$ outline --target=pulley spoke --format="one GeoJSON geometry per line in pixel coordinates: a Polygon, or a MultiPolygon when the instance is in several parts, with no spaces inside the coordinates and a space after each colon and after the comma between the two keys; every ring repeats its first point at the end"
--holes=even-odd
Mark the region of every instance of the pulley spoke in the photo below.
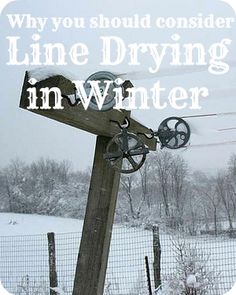
{"type": "Polygon", "coordinates": [[[129,162],[135,170],[138,168],[138,164],[136,163],[132,157],[133,156],[128,156],[127,158],[129,162]]]}
{"type": "Polygon", "coordinates": [[[129,153],[130,156],[135,156],[149,153],[149,152],[148,148],[144,148],[140,149],[130,150],[129,153]]]}
{"type": "Polygon", "coordinates": [[[106,153],[104,157],[106,158],[104,159],[110,159],[108,160],[116,159],[122,157],[122,153],[123,154],[121,151],[117,151],[117,152],[106,153]]]}

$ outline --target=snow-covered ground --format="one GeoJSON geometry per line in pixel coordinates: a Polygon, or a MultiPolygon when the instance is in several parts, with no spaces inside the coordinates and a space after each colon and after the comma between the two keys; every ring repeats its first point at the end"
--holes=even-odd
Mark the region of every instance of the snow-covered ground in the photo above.
{"type": "MultiPolygon", "coordinates": [[[[70,290],[72,289],[75,268],[79,247],[79,242],[81,235],[83,222],[79,220],[32,215],[1,213],[0,216],[0,280],[7,289],[15,295],[28,295],[26,288],[31,289],[29,295],[37,294],[39,288],[40,290],[40,295],[48,294],[48,289],[43,293],[42,285],[48,285],[48,265],[47,232],[54,232],[56,239],[57,269],[60,287],[65,288],[67,292],[64,294],[71,294],[70,290]],[[26,286],[30,284],[30,288],[26,286]]],[[[145,268],[145,255],[149,256],[152,262],[152,233],[141,229],[131,228],[125,228],[121,226],[115,225],[114,230],[109,261],[107,279],[107,294],[118,295],[128,294],[137,295],[138,290],[148,290],[145,268]]]]}
{"type": "MultiPolygon", "coordinates": [[[[32,215],[28,215],[7,213],[0,213],[0,280],[8,291],[16,295],[48,295],[48,265],[47,232],[54,232],[56,236],[57,269],[60,288],[64,288],[65,294],[71,294],[71,289],[73,284],[73,280],[83,222],[79,220],[32,215]]],[[[151,270],[153,261],[152,246],[152,232],[145,230],[134,228],[129,228],[115,225],[113,233],[106,285],[108,295],[147,295],[148,291],[145,267],[145,256],[148,256],[151,270]]],[[[219,285],[222,289],[220,292],[216,291],[209,294],[216,295],[223,295],[222,288],[224,292],[228,291],[236,281],[236,241],[232,239],[226,239],[210,237],[191,238],[187,237],[184,239],[191,244],[203,250],[204,254],[209,255],[209,268],[219,273],[219,285]]],[[[168,274],[175,272],[175,255],[172,245],[173,236],[161,232],[162,260],[162,272],[163,278],[168,274]]]]}
{"type": "Polygon", "coordinates": [[[48,232],[60,233],[75,232],[82,232],[83,221],[75,219],[52,217],[48,216],[34,215],[19,214],[9,213],[0,213],[0,236],[8,236],[23,235],[27,235],[44,234],[48,232]]]}

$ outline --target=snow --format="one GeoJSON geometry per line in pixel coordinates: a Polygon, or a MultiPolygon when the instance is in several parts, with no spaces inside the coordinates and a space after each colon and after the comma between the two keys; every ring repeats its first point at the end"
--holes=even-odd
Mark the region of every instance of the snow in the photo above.
{"type": "Polygon", "coordinates": [[[197,283],[197,280],[195,275],[192,274],[188,275],[188,276],[186,280],[186,283],[188,287],[190,287],[195,288],[197,283]]]}
{"type": "Polygon", "coordinates": [[[45,216],[37,215],[18,214],[10,213],[0,213],[0,236],[5,236],[26,235],[45,234],[48,232],[60,233],[75,232],[82,232],[83,221],[74,219],[45,216]]]}
{"type": "Polygon", "coordinates": [[[12,295],[14,294],[9,293],[3,286],[0,280],[0,295],[12,295]]]}
{"type": "Polygon", "coordinates": [[[225,295],[236,295],[236,282],[235,284],[231,290],[224,294],[225,295]]]}
{"type": "MultiPolygon", "coordinates": [[[[81,236],[83,221],[72,219],[34,215],[4,213],[0,213],[0,279],[10,291],[14,293],[22,279],[29,275],[31,282],[38,280],[37,285],[48,284],[48,249],[46,232],[55,232],[59,289],[68,295],[73,285],[73,281],[79,246],[79,241],[81,236]]],[[[146,289],[145,255],[149,255],[151,262],[152,246],[152,232],[134,228],[126,228],[115,224],[114,229],[108,266],[107,282],[107,286],[111,286],[107,292],[112,292],[111,295],[130,294],[137,294],[137,288],[146,289]]]]}
{"type": "Polygon", "coordinates": [[[68,71],[62,69],[58,67],[52,67],[46,66],[48,67],[38,67],[33,69],[28,72],[30,80],[31,79],[36,79],[37,81],[41,81],[53,76],[60,75],[61,75],[70,80],[78,80],[78,78],[76,78],[75,74],[72,73],[68,71]]]}
{"type": "MultiPolygon", "coordinates": [[[[74,219],[33,215],[6,213],[0,213],[0,279],[5,287],[10,292],[14,293],[17,282],[24,276],[30,274],[31,278],[46,277],[45,273],[48,269],[47,243],[46,232],[56,232],[56,237],[57,261],[59,281],[59,289],[66,294],[70,293],[63,290],[70,290],[72,286],[75,267],[79,246],[79,240],[81,236],[83,221],[74,219]]],[[[146,291],[146,277],[144,261],[144,257],[148,255],[151,266],[153,260],[152,251],[152,232],[134,228],[127,228],[123,226],[115,225],[112,238],[111,249],[108,266],[107,282],[111,285],[111,295],[130,294],[138,294],[137,287],[146,291]]],[[[209,260],[210,267],[220,274],[219,285],[225,290],[230,289],[233,284],[232,278],[236,275],[236,260],[235,253],[236,241],[232,239],[216,239],[213,237],[203,238],[186,237],[185,240],[189,243],[203,248],[205,253],[210,255],[209,260]]],[[[175,271],[175,254],[172,249],[173,238],[174,237],[161,231],[162,259],[162,275],[166,276],[175,271]]],[[[193,273],[188,276],[186,283],[190,286],[197,284],[196,276],[193,273]]],[[[164,285],[162,290],[159,290],[156,294],[160,294],[167,295],[169,291],[163,288],[169,287],[164,285]]],[[[232,295],[236,294],[236,285],[232,290],[224,295],[232,295]]],[[[211,293],[213,294],[222,295],[222,293],[211,293]]]]}

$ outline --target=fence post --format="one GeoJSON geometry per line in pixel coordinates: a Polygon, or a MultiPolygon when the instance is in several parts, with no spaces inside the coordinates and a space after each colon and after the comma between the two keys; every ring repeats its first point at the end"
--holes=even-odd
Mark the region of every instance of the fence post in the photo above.
{"type": "Polygon", "coordinates": [[[154,261],[153,263],[154,277],[155,291],[161,284],[161,249],[159,231],[159,227],[157,226],[153,226],[153,245],[154,261]]]}
{"type": "Polygon", "coordinates": [[[51,233],[47,233],[48,243],[49,262],[49,270],[50,288],[50,295],[57,295],[57,292],[51,289],[52,288],[58,287],[57,273],[56,270],[56,258],[55,239],[55,235],[52,231],[51,233]]]}
{"type": "Polygon", "coordinates": [[[145,263],[146,267],[147,281],[148,285],[149,295],[152,295],[152,289],[151,285],[150,270],[149,265],[148,256],[145,256],[145,263]]]}

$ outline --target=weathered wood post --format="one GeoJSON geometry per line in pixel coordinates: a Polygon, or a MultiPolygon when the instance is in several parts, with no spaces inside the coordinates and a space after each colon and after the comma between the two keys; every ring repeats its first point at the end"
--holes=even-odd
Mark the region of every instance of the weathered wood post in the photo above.
{"type": "Polygon", "coordinates": [[[106,272],[111,236],[115,210],[118,191],[120,178],[120,173],[111,168],[104,159],[105,150],[110,138],[99,136],[97,138],[95,154],[87,205],[80,248],[77,265],[74,284],[73,295],[103,295],[106,272]]]}
{"type": "Polygon", "coordinates": [[[154,260],[153,265],[154,275],[154,279],[155,289],[157,289],[161,284],[161,248],[159,232],[159,227],[157,226],[153,226],[153,246],[154,260]]]}
{"type": "Polygon", "coordinates": [[[50,295],[57,295],[57,292],[56,292],[50,288],[53,288],[58,287],[57,273],[56,268],[56,254],[55,241],[55,237],[53,232],[49,233],[47,233],[48,243],[49,264],[49,271],[50,289],[50,295]]]}
{"type": "Polygon", "coordinates": [[[150,270],[149,265],[148,256],[145,256],[145,263],[146,267],[147,281],[148,285],[149,295],[152,295],[152,288],[151,283],[150,270]]]}

